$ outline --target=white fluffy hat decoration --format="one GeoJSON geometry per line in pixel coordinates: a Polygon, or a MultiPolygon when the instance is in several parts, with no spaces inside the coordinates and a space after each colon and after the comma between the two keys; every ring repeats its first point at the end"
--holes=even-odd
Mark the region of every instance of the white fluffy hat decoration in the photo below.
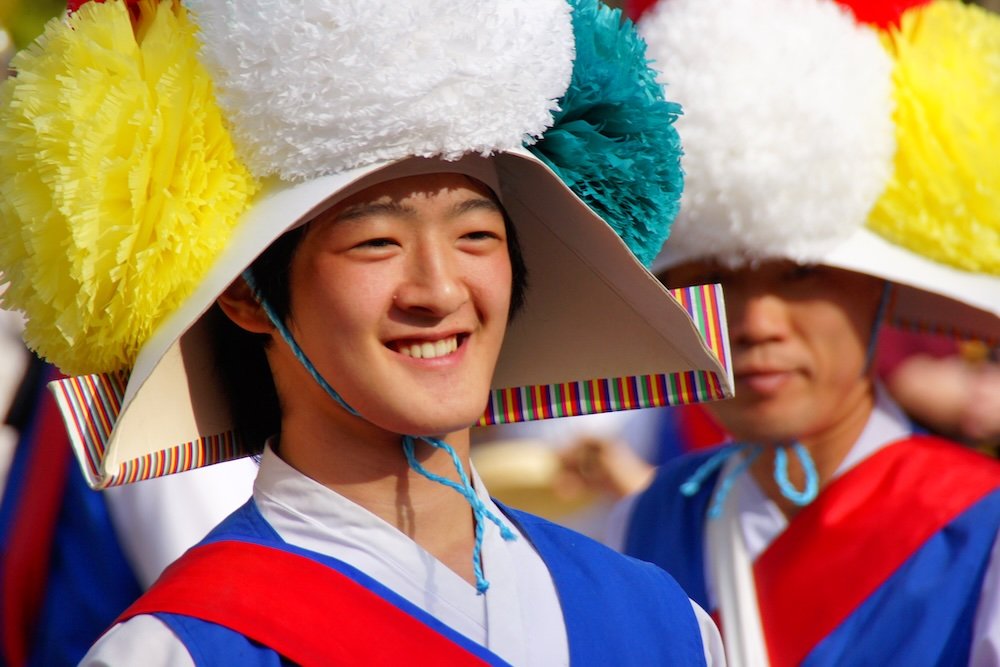
{"type": "Polygon", "coordinates": [[[874,31],[859,25],[833,0],[662,0],[645,15],[639,26],[655,68],[671,73],[668,90],[687,110],[677,126],[685,143],[686,186],[680,212],[665,250],[672,263],[710,253],[733,267],[755,259],[785,258],[814,263],[862,225],[890,175],[895,147],[892,120],[892,61],[874,31]]]}
{"type": "Polygon", "coordinates": [[[259,177],[275,174],[286,180],[305,180],[375,163],[413,156],[455,158],[470,152],[486,155],[516,148],[539,137],[551,124],[557,101],[569,84],[573,59],[573,39],[569,5],[563,0],[453,1],[345,0],[304,2],[184,0],[198,24],[203,61],[212,73],[220,105],[225,111],[249,169],[259,177]]]}
{"type": "Polygon", "coordinates": [[[652,266],[655,273],[691,260],[711,258],[733,268],[775,258],[829,265],[882,277],[896,284],[890,317],[899,324],[998,343],[1000,332],[1000,170],[990,153],[1000,135],[1000,27],[996,17],[952,1],[856,2],[857,7],[826,0],[638,0],[632,8],[655,68],[669,74],[668,93],[686,108],[677,128],[684,143],[685,192],[670,239],[652,266]],[[952,243],[957,248],[995,248],[974,256],[940,250],[952,243]],[[860,22],[853,12],[880,16],[880,27],[860,22]]]}
{"type": "Polygon", "coordinates": [[[122,484],[245,455],[208,342],[206,316],[217,297],[272,241],[364,187],[408,174],[450,171],[472,175],[495,190],[517,231],[531,281],[525,307],[507,332],[482,424],[725,398],[732,392],[724,317],[716,287],[666,292],[624,243],[649,261],[666,235],[680,194],[679,145],[673,123],[680,108],[665,100],[632,25],[595,0],[240,0],[110,0],[73,4],[69,17],[49,23],[43,36],[13,60],[18,76],[0,87],[0,282],[10,281],[2,305],[28,313],[28,344],[73,377],[53,385],[85,475],[94,488],[122,484]],[[588,163],[593,151],[611,156],[615,174],[588,163]]]}

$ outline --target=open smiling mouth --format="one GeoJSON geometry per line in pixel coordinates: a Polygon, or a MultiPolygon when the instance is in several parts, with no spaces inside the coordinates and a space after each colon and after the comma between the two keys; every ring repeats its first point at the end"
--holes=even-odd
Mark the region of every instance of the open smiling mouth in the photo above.
{"type": "Polygon", "coordinates": [[[445,356],[455,352],[468,336],[468,334],[457,334],[434,341],[395,341],[389,346],[404,356],[420,359],[431,359],[445,356]]]}

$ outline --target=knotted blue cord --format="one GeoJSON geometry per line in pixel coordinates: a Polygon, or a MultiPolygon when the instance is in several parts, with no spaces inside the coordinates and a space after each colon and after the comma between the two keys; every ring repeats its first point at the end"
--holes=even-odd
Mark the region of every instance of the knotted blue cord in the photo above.
{"type": "Polygon", "coordinates": [[[729,473],[721,480],[718,487],[713,495],[712,501],[708,511],[708,518],[715,519],[721,516],[723,505],[737,477],[745,472],[761,453],[763,447],[757,446],[750,448],[744,459],[729,473]]]}
{"type": "Polygon", "coordinates": [[[807,449],[800,442],[796,442],[791,446],[803,468],[806,478],[804,487],[802,491],[798,491],[791,483],[788,476],[788,464],[787,447],[779,447],[775,453],[774,468],[774,478],[783,496],[793,503],[799,506],[804,506],[809,504],[817,497],[819,489],[819,479],[815,465],[807,449]]]}
{"type": "Polygon", "coordinates": [[[748,452],[745,458],[719,482],[717,488],[713,494],[707,514],[710,519],[717,519],[721,514],[724,503],[737,477],[745,472],[760,454],[763,448],[758,445],[751,446],[743,444],[724,448],[705,461],[680,487],[681,493],[689,497],[695,495],[700,489],[706,478],[732,456],[744,451],[748,452]]]}
{"type": "MultiPolygon", "coordinates": [[[[745,458],[731,471],[720,480],[712,497],[707,514],[710,519],[718,518],[721,514],[724,503],[736,479],[750,467],[764,449],[761,445],[740,444],[722,449],[703,463],[680,485],[680,492],[687,497],[695,495],[709,475],[719,468],[732,456],[743,451],[748,452],[745,458]]],[[[776,447],[774,469],[774,479],[784,497],[798,506],[808,505],[817,497],[819,489],[819,479],[815,465],[807,449],[800,443],[796,442],[791,446],[803,468],[806,478],[805,485],[802,491],[797,490],[791,483],[788,476],[788,463],[787,446],[776,447]]]]}
{"type": "Polygon", "coordinates": [[[474,489],[467,476],[455,450],[444,441],[436,438],[418,437],[434,447],[443,450],[449,454],[461,480],[460,484],[427,470],[416,458],[414,451],[417,438],[406,434],[403,438],[403,449],[410,466],[420,474],[431,480],[452,488],[465,497],[472,508],[475,516],[475,542],[473,554],[473,561],[477,591],[483,594],[490,586],[483,574],[481,564],[481,550],[484,528],[484,518],[490,520],[499,528],[502,538],[508,542],[517,538],[505,523],[487,508],[474,489]]]}
{"type": "Polygon", "coordinates": [[[690,477],[680,486],[680,490],[683,495],[690,497],[698,493],[705,479],[718,468],[721,467],[728,458],[745,448],[745,445],[737,445],[729,447],[725,447],[721,449],[700,465],[690,477]]]}
{"type": "MultiPolygon", "coordinates": [[[[504,540],[509,541],[516,539],[515,535],[505,523],[488,509],[473,488],[455,450],[443,440],[428,437],[404,435],[402,439],[403,451],[411,468],[426,478],[454,489],[464,497],[473,510],[475,529],[475,540],[473,552],[473,563],[477,591],[482,595],[489,587],[489,583],[484,577],[481,565],[481,552],[484,535],[484,520],[488,519],[497,525],[504,540]],[[461,484],[430,472],[417,461],[414,452],[414,445],[417,439],[423,440],[431,445],[448,453],[457,471],[461,484]]],[[[253,295],[294,355],[309,373],[332,399],[352,415],[361,417],[326,381],[300,347],[281,319],[259,292],[252,271],[248,267],[242,275],[253,295]]]]}

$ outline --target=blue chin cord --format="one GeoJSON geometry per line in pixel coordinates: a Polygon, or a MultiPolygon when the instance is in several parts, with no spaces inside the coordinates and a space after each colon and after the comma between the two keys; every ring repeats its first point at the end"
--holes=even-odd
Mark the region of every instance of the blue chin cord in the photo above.
{"type": "MultiPolygon", "coordinates": [[[[453,489],[466,499],[473,511],[475,528],[475,542],[473,552],[473,564],[477,591],[480,595],[488,590],[489,584],[482,571],[481,556],[485,520],[489,520],[497,526],[503,539],[511,542],[517,537],[504,522],[486,507],[475,491],[454,448],[441,439],[424,436],[402,435],[402,448],[410,467],[422,476],[453,489]],[[416,458],[415,447],[418,440],[422,440],[436,449],[444,450],[450,457],[460,479],[458,483],[427,470],[416,458]]],[[[336,403],[352,415],[361,417],[326,381],[307,357],[281,319],[276,314],[268,302],[260,295],[256,281],[250,269],[246,269],[242,276],[274,327],[299,361],[313,378],[336,403]]]]}
{"type": "MultiPolygon", "coordinates": [[[[747,470],[764,449],[761,445],[738,444],[721,449],[698,467],[695,471],[680,487],[680,492],[688,498],[697,494],[707,477],[726,462],[732,456],[745,451],[746,457],[718,483],[708,510],[708,518],[715,519],[721,515],[723,506],[736,478],[747,470]]],[[[815,464],[807,449],[799,442],[792,442],[791,448],[802,466],[805,476],[805,485],[801,491],[795,488],[788,477],[788,445],[779,446],[775,453],[773,476],[782,496],[797,506],[807,506],[819,495],[819,479],[815,464]]],[[[863,373],[868,373],[874,361],[878,337],[892,294],[893,284],[887,280],[883,286],[866,352],[863,373]]]]}
{"type": "MultiPolygon", "coordinates": [[[[721,479],[713,494],[707,515],[711,519],[717,519],[721,514],[726,499],[736,479],[754,463],[764,449],[761,445],[738,444],[723,448],[699,466],[695,471],[680,487],[681,493],[689,498],[699,492],[705,480],[731,457],[742,452],[747,453],[741,462],[721,479]]],[[[815,465],[807,449],[800,442],[794,442],[790,446],[801,464],[806,477],[804,488],[800,491],[789,481],[787,445],[778,447],[775,454],[774,469],[774,478],[783,497],[798,506],[808,505],[817,497],[819,489],[819,479],[815,465]]]]}

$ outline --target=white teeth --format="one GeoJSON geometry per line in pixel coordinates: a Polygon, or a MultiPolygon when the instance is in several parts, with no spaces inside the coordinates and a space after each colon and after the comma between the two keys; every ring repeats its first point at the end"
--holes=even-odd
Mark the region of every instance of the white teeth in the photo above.
{"type": "Polygon", "coordinates": [[[403,355],[419,359],[429,359],[444,356],[456,351],[458,346],[457,337],[453,336],[434,342],[417,343],[409,345],[403,345],[399,346],[398,351],[403,355]]]}

